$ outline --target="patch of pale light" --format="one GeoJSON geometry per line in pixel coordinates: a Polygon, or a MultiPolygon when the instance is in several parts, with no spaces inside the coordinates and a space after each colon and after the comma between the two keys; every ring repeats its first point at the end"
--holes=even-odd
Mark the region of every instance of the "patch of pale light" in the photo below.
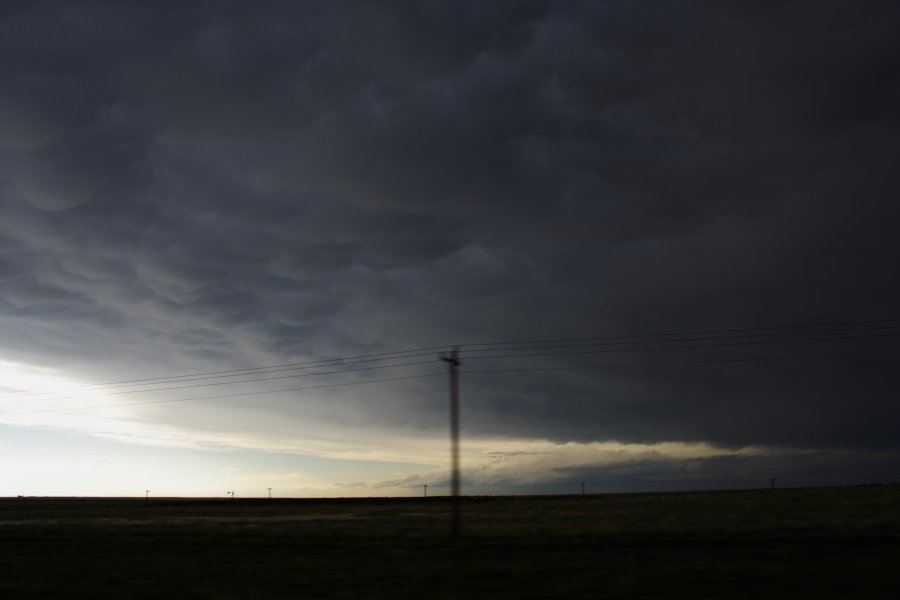
{"type": "Polygon", "coordinates": [[[161,469],[149,469],[144,465],[139,469],[120,458],[93,455],[85,456],[72,455],[63,458],[22,460],[12,458],[0,460],[0,469],[5,475],[0,487],[0,495],[47,496],[138,496],[147,480],[160,480],[161,469]]]}
{"type": "Polygon", "coordinates": [[[55,369],[0,360],[0,398],[4,401],[11,399],[21,400],[27,397],[51,394],[62,394],[77,393],[83,390],[83,385],[59,373],[55,369]]]}
{"type": "MultiPolygon", "coordinates": [[[[295,446],[290,440],[270,441],[267,450],[320,456],[336,459],[382,461],[435,465],[427,471],[395,472],[386,480],[383,475],[361,473],[347,481],[336,480],[328,472],[218,472],[205,475],[202,481],[182,481],[178,485],[193,489],[227,489],[244,490],[242,494],[259,495],[270,486],[284,497],[337,497],[416,496],[423,494],[425,484],[432,495],[447,495],[449,444],[445,436],[418,437],[376,436],[371,431],[367,437],[355,438],[353,444],[322,436],[314,440],[299,440],[295,446]]],[[[588,466],[595,467],[623,465],[641,461],[678,461],[709,457],[762,455],[775,451],[764,447],[724,448],[707,443],[666,442],[655,444],[633,444],[617,442],[565,443],[531,439],[479,439],[463,440],[463,476],[471,488],[465,492],[495,490],[501,492],[509,485],[545,484],[564,479],[566,468],[588,466]]],[[[217,439],[224,447],[261,448],[257,439],[222,436],[217,439]]],[[[344,429],[334,435],[347,434],[344,429]]]]}
{"type": "MultiPolygon", "coordinates": [[[[647,461],[685,461],[718,457],[757,456],[787,451],[758,446],[727,448],[704,442],[663,442],[651,444],[607,441],[586,443],[574,442],[561,443],[537,439],[491,439],[481,438],[462,442],[462,465],[464,479],[477,490],[500,489],[509,484],[523,485],[552,483],[567,478],[566,469],[582,467],[601,468],[647,461]]],[[[445,481],[447,477],[447,461],[445,456],[439,467],[428,473],[420,473],[372,483],[372,487],[384,492],[390,489],[421,489],[421,485],[445,481]]]]}
{"type": "Polygon", "coordinates": [[[291,434],[260,430],[250,432],[242,431],[247,423],[236,423],[231,430],[208,430],[197,427],[181,427],[170,425],[133,423],[117,432],[108,432],[103,435],[121,442],[151,443],[168,446],[201,449],[251,450],[264,452],[297,454],[342,460],[415,463],[420,464],[442,464],[446,459],[448,443],[444,436],[407,434],[399,435],[390,430],[374,428],[350,427],[318,421],[298,421],[291,434]]]}
{"type": "MultiPolygon", "coordinates": [[[[274,487],[296,496],[359,496],[416,494],[425,485],[446,485],[450,446],[446,432],[357,426],[304,419],[275,430],[245,414],[238,419],[224,418],[215,426],[204,427],[198,420],[180,424],[170,419],[145,420],[127,406],[128,399],[119,406],[114,396],[101,393],[51,369],[0,361],[0,424],[47,428],[85,434],[131,444],[200,449],[246,450],[314,456],[345,461],[366,461],[427,465],[431,472],[413,471],[385,480],[382,472],[362,473],[351,481],[335,481],[326,474],[256,473],[213,473],[166,480],[173,493],[204,495],[222,488],[263,489],[274,487]]],[[[761,446],[726,448],[703,442],[665,442],[642,444],[611,441],[561,443],[542,439],[466,437],[464,432],[462,443],[463,477],[477,487],[498,489],[506,484],[551,483],[566,477],[566,469],[623,465],[644,461],[686,461],[718,457],[767,455],[775,451],[761,446]]],[[[119,466],[91,460],[74,470],[84,475],[87,468],[113,470],[119,466]]],[[[70,469],[51,473],[61,481],[68,481],[70,469]]],[[[124,473],[103,481],[126,478],[124,473]]]]}
{"type": "Polygon", "coordinates": [[[125,411],[118,404],[115,396],[84,384],[51,368],[0,361],[0,423],[11,425],[58,428],[67,430],[100,429],[108,428],[125,415],[125,411]]]}
{"type": "Polygon", "coordinates": [[[157,446],[198,448],[207,446],[201,441],[192,440],[177,427],[145,423],[138,419],[129,405],[132,401],[83,383],[51,368],[0,361],[0,424],[19,427],[47,429],[76,434],[83,434],[125,443],[157,446]]]}

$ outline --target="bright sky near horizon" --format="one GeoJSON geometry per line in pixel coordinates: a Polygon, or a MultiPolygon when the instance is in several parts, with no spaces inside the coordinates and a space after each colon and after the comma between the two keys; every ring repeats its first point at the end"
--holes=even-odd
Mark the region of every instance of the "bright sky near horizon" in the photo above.
{"type": "Polygon", "coordinates": [[[892,0],[748,3],[546,0],[515,2],[71,2],[49,0],[0,4],[0,495],[266,496],[368,496],[448,493],[447,369],[438,355],[461,344],[464,493],[480,494],[613,491],[763,487],[775,476],[786,486],[895,482],[900,465],[900,407],[895,401],[900,353],[900,286],[891,269],[900,262],[897,157],[900,153],[900,13],[892,0]]]}

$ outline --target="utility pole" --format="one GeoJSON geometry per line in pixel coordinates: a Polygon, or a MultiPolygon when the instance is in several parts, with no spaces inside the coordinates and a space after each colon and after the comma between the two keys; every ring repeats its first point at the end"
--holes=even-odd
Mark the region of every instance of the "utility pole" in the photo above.
{"type": "Polygon", "coordinates": [[[459,367],[461,363],[458,346],[454,346],[448,356],[441,356],[442,361],[448,362],[450,391],[450,421],[451,455],[451,538],[458,539],[461,535],[460,492],[460,424],[458,388],[459,367]]]}
{"type": "Polygon", "coordinates": [[[427,497],[427,484],[424,484],[424,488],[423,497],[427,497]]]}
{"type": "Polygon", "coordinates": [[[775,488],[775,482],[779,479],[777,478],[770,478],[771,488],[773,491],[775,488]]]}
{"type": "Polygon", "coordinates": [[[145,490],[145,505],[147,505],[149,501],[149,496],[150,490],[145,490]]]}
{"type": "Polygon", "coordinates": [[[271,499],[271,492],[272,488],[270,487],[266,489],[268,489],[268,498],[271,499]]]}
{"type": "Polygon", "coordinates": [[[585,482],[582,481],[581,484],[581,491],[582,495],[585,495],[585,482]]]}

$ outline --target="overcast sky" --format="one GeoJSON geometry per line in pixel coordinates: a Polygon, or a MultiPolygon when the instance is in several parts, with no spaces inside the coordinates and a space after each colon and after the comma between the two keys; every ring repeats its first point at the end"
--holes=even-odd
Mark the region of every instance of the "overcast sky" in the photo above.
{"type": "Polygon", "coordinates": [[[0,494],[143,494],[146,486],[169,495],[260,495],[270,486],[285,495],[404,495],[447,485],[447,382],[439,352],[461,343],[465,488],[470,493],[573,491],[584,480],[596,491],[762,486],[777,476],[788,486],[900,480],[898,373],[900,226],[900,9],[894,1],[427,1],[399,2],[2,2],[0,20],[0,494]],[[429,349],[331,369],[381,367],[314,377],[308,371],[248,369],[419,349],[429,349]],[[594,341],[499,345],[509,341],[731,331],[633,339],[653,345],[574,346],[594,341]],[[234,377],[99,388],[84,385],[238,370],[234,377]]]}

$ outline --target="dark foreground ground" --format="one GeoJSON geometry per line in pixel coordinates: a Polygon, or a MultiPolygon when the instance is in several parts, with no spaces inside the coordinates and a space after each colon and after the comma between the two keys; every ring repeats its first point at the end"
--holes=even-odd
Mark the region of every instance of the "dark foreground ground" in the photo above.
{"type": "Polygon", "coordinates": [[[0,499],[0,598],[40,597],[353,598],[895,598],[900,590],[900,485],[845,488],[519,498],[469,498],[463,502],[464,537],[456,542],[448,539],[449,503],[443,498],[379,500],[167,500],[119,499],[0,499]]]}

